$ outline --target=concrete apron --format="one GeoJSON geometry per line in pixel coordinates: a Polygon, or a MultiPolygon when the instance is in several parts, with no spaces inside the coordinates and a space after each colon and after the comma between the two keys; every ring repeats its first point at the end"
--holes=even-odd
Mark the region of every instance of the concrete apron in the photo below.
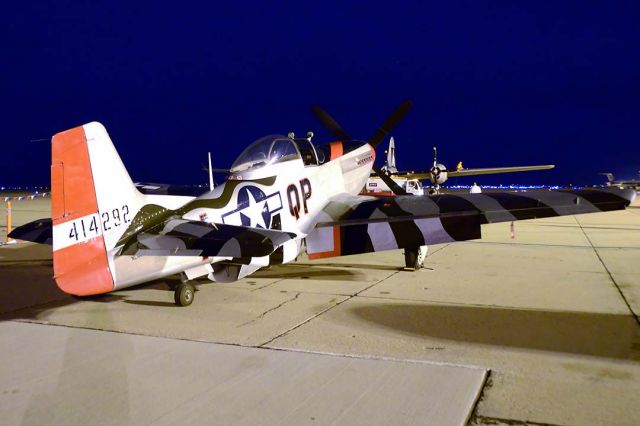
{"type": "Polygon", "coordinates": [[[423,362],[371,359],[253,348],[10,321],[0,323],[0,359],[0,382],[2,386],[0,413],[4,424],[290,424],[400,425],[405,424],[460,425],[466,422],[478,398],[486,377],[485,369],[423,362]]]}

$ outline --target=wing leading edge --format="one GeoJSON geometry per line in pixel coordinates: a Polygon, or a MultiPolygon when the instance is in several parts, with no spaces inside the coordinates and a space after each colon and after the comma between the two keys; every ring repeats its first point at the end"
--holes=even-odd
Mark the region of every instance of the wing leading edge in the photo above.
{"type": "Polygon", "coordinates": [[[571,191],[534,191],[518,193],[446,194],[431,196],[404,196],[377,198],[361,196],[341,199],[331,203],[325,210],[326,217],[307,238],[307,250],[311,259],[412,247],[481,238],[481,224],[617,210],[625,209],[635,197],[635,191],[626,190],[592,189],[571,191]]]}

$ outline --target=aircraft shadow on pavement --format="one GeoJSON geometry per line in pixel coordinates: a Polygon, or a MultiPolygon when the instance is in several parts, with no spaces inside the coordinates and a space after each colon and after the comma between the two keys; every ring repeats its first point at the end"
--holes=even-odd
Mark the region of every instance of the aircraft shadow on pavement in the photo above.
{"type": "Polygon", "coordinates": [[[61,291],[56,285],[52,277],[53,273],[51,266],[33,263],[28,265],[20,264],[0,264],[0,285],[3,295],[0,301],[0,315],[3,317],[8,313],[34,306],[38,306],[53,302],[57,302],[61,304],[67,304],[74,303],[75,299],[61,291]]]}
{"type": "Polygon", "coordinates": [[[15,245],[3,246],[0,249],[0,268],[7,263],[45,263],[52,264],[52,251],[51,246],[47,245],[30,243],[20,243],[15,245]]]}
{"type": "MultiPolygon", "coordinates": [[[[66,294],[59,289],[53,279],[53,272],[50,263],[35,263],[27,265],[12,262],[11,264],[0,264],[0,285],[4,293],[3,297],[0,301],[0,320],[25,319],[39,319],[48,311],[82,301],[102,302],[106,303],[121,300],[129,304],[145,306],[169,307],[173,308],[178,307],[173,302],[130,299],[130,296],[120,295],[116,293],[85,297],[76,297],[66,294]]],[[[251,278],[291,278],[325,280],[351,280],[362,275],[355,271],[337,268],[310,267],[306,265],[293,265],[295,266],[276,267],[255,273],[251,278]]],[[[131,289],[143,288],[167,291],[171,291],[171,286],[180,283],[180,275],[174,275],[169,277],[138,285],[131,289]]],[[[199,285],[217,285],[206,279],[199,279],[194,282],[197,290],[199,285]]]]}
{"type": "Polygon", "coordinates": [[[50,301],[40,304],[35,304],[0,313],[0,321],[24,320],[28,321],[33,319],[36,323],[47,319],[47,314],[58,309],[69,305],[88,301],[92,302],[109,303],[125,299],[125,297],[113,294],[104,294],[86,297],[78,297],[67,295],[62,299],[50,301]]]}
{"type": "MultiPolygon", "coordinates": [[[[53,278],[53,271],[50,262],[39,262],[33,261],[27,265],[21,262],[12,263],[0,263],[0,287],[3,292],[3,296],[0,300],[0,321],[5,321],[18,319],[29,320],[36,320],[43,317],[48,312],[69,305],[85,301],[105,303],[126,299],[127,297],[112,293],[92,296],[76,297],[65,293],[58,288],[53,278]]],[[[160,281],[156,281],[146,285],[166,289],[167,285],[160,281]]]]}
{"type": "MultiPolygon", "coordinates": [[[[173,293],[172,289],[179,284],[181,280],[179,275],[173,275],[171,276],[145,283],[126,289],[127,290],[134,289],[133,293],[135,296],[135,289],[139,289],[143,288],[161,291],[167,291],[173,293]]],[[[170,302],[158,300],[143,300],[131,299],[129,295],[122,297],[124,303],[142,306],[152,306],[166,308],[177,308],[184,309],[173,302],[170,302]]],[[[199,284],[215,284],[208,280],[194,280],[196,294],[197,293],[199,284]]]]}
{"type": "Polygon", "coordinates": [[[349,280],[361,275],[356,271],[338,268],[326,268],[322,266],[333,266],[335,265],[295,264],[286,264],[288,265],[274,267],[264,270],[257,271],[248,278],[295,278],[306,279],[329,280],[349,280]]]}
{"type": "Polygon", "coordinates": [[[366,269],[372,270],[395,271],[399,271],[404,269],[401,267],[392,265],[376,264],[347,263],[337,263],[339,262],[331,263],[319,263],[314,262],[310,263],[302,263],[298,265],[309,267],[322,267],[343,268],[366,269]]]}
{"type": "Polygon", "coordinates": [[[629,315],[603,314],[572,312],[561,312],[469,306],[402,304],[383,304],[352,308],[351,312],[361,319],[395,331],[420,337],[446,340],[456,342],[547,351],[640,361],[640,329],[634,318],[629,315]]]}
{"type": "Polygon", "coordinates": [[[124,303],[142,306],[150,306],[168,308],[182,308],[173,302],[158,301],[146,300],[136,300],[124,299],[124,303]]]}

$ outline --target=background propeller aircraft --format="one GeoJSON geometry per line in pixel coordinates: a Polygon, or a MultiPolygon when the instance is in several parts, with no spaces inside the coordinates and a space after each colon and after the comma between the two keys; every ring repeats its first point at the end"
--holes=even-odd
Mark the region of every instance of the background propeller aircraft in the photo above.
{"type": "MultiPolygon", "coordinates": [[[[607,180],[606,186],[616,187],[623,188],[631,188],[640,189],[640,179],[631,179],[627,180],[621,179],[616,180],[612,173],[599,173],[605,176],[607,180]]],[[[640,170],[638,173],[640,174],[640,170]]]]}
{"type": "Polygon", "coordinates": [[[65,292],[81,296],[105,293],[179,273],[183,279],[174,289],[176,304],[191,305],[195,293],[191,280],[205,276],[211,280],[226,282],[240,279],[266,266],[290,262],[300,254],[304,241],[309,258],[314,259],[394,249],[405,249],[406,267],[419,268],[424,260],[420,246],[481,238],[481,224],[506,221],[622,209],[634,198],[636,192],[613,189],[575,191],[419,196],[402,196],[403,191],[389,176],[374,164],[376,148],[389,132],[409,111],[412,102],[404,101],[389,117],[367,142],[354,140],[322,108],[314,107],[313,112],[339,140],[316,146],[307,138],[274,135],[263,137],[247,147],[232,165],[226,182],[197,197],[141,193],[132,182],[104,127],[95,121],[57,134],[52,138],[52,218],[35,221],[14,230],[11,238],[52,244],[54,275],[57,285],[65,292]],[[383,198],[358,195],[373,170],[398,196],[383,198]]]}
{"type": "Polygon", "coordinates": [[[555,165],[541,165],[527,166],[505,167],[481,168],[466,169],[462,167],[462,161],[455,170],[449,170],[442,164],[437,162],[437,148],[433,147],[434,153],[433,165],[427,172],[407,173],[407,178],[422,179],[430,179],[433,191],[438,192],[441,184],[445,182],[451,177],[459,177],[480,175],[493,174],[497,174],[530,171],[554,169],[555,165]]]}
{"type": "MultiPolygon", "coordinates": [[[[437,147],[433,148],[434,154],[433,165],[429,170],[416,172],[408,172],[398,171],[395,158],[395,141],[391,136],[387,152],[387,158],[385,164],[381,169],[408,194],[419,195],[424,195],[424,190],[420,182],[423,180],[430,180],[429,194],[439,194],[440,186],[451,177],[460,177],[491,174],[496,174],[553,169],[555,165],[542,165],[507,167],[479,168],[467,169],[462,167],[462,162],[459,162],[455,170],[448,170],[445,165],[437,162],[437,147]]],[[[380,178],[376,174],[372,174],[371,178],[367,183],[365,192],[377,193],[380,192],[384,193],[390,190],[384,182],[380,182],[380,178]]]]}

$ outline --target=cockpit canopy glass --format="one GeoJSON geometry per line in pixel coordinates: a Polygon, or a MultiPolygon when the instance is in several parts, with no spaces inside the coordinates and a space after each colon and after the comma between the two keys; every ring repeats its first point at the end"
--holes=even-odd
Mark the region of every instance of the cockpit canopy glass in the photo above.
{"type": "Polygon", "coordinates": [[[285,136],[277,135],[270,135],[259,139],[247,147],[234,162],[230,170],[233,173],[237,173],[261,168],[268,165],[294,160],[302,159],[294,141],[285,136]]]}

